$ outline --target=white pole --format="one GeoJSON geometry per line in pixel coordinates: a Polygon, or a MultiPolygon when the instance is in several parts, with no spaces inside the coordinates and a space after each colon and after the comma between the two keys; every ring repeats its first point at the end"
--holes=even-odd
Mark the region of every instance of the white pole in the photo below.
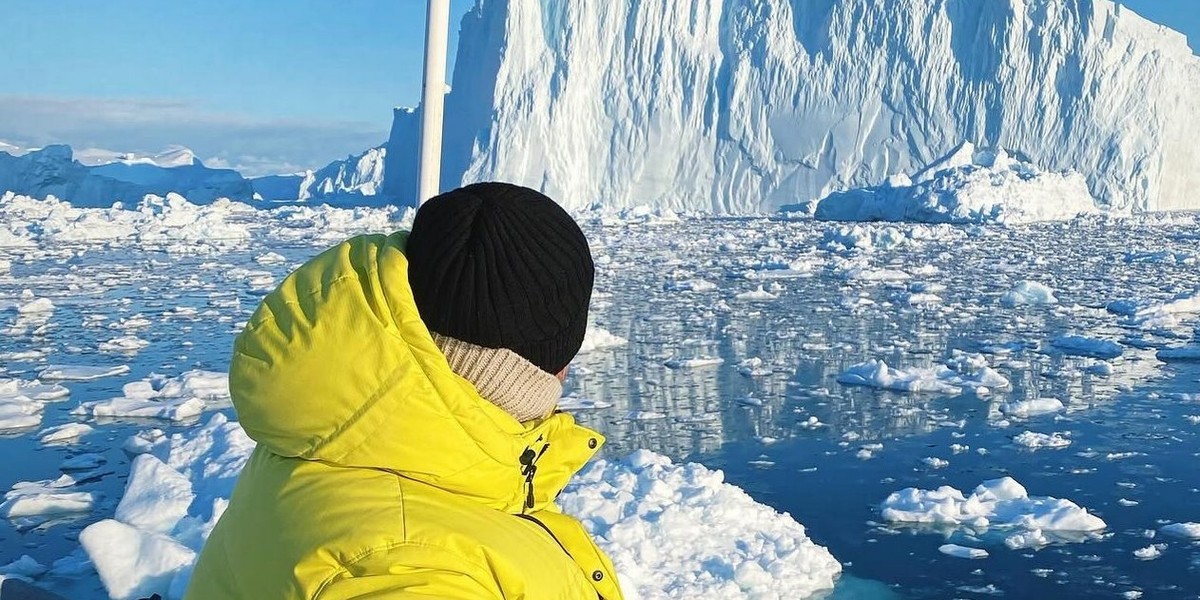
{"type": "Polygon", "coordinates": [[[423,203],[439,193],[444,104],[450,6],[448,0],[429,0],[428,5],[422,109],[421,144],[419,155],[418,204],[423,203]]]}

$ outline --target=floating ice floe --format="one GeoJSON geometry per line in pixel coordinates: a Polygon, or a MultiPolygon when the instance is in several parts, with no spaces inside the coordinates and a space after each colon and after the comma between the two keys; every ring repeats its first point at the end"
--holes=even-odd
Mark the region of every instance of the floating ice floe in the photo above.
{"type": "Polygon", "coordinates": [[[1042,284],[1032,281],[1023,281],[1001,297],[1001,303],[1006,306],[1056,304],[1058,301],[1052,289],[1042,284]]]}
{"type": "Polygon", "coordinates": [[[1001,407],[1003,412],[1007,415],[1022,418],[1027,418],[1056,413],[1065,409],[1065,406],[1061,400],[1054,398],[1035,398],[1037,399],[1019,400],[1006,403],[1001,407]]]}
{"type": "Polygon", "coordinates": [[[1126,323],[1144,329],[1156,329],[1169,330],[1178,327],[1184,323],[1182,317],[1189,316],[1200,316],[1200,290],[1192,293],[1180,295],[1173,300],[1162,303],[1147,303],[1131,300],[1120,300],[1109,303],[1107,307],[1108,311],[1123,316],[1126,323]]]}
{"type": "Polygon", "coordinates": [[[27,554],[22,556],[11,563],[0,566],[0,583],[9,578],[30,582],[35,578],[45,573],[49,569],[27,554]]]}
{"type": "Polygon", "coordinates": [[[717,357],[695,357],[691,358],[673,358],[669,359],[662,364],[667,367],[673,369],[679,369],[698,368],[716,366],[723,364],[724,359],[717,357]]]}
{"type": "Polygon", "coordinates": [[[981,559],[986,558],[990,555],[985,549],[966,547],[955,544],[944,544],[937,549],[942,553],[958,558],[971,559],[981,559]]]}
{"type": "MultiPolygon", "coordinates": [[[[694,464],[674,465],[668,458],[642,450],[621,461],[599,460],[584,468],[557,500],[565,513],[578,515],[603,549],[613,558],[628,596],[648,600],[707,597],[804,597],[833,587],[842,567],[826,549],[811,542],[802,526],[787,515],[757,503],[738,488],[723,482],[723,474],[694,464]]],[[[132,599],[168,589],[167,598],[179,597],[186,588],[192,562],[225,506],[237,476],[255,446],[237,424],[216,413],[203,427],[168,437],[160,435],[140,436],[139,449],[150,455],[135,459],[125,493],[113,518],[88,526],[79,539],[112,598],[132,599]]]]}
{"type": "Polygon", "coordinates": [[[935,490],[908,488],[891,494],[882,504],[882,517],[889,522],[957,527],[967,527],[977,531],[985,531],[990,528],[1019,530],[1008,536],[1005,543],[1010,547],[1036,547],[1064,538],[1063,532],[1099,532],[1107,527],[1104,521],[1069,500],[1046,497],[1030,497],[1025,488],[1011,478],[1006,477],[983,482],[969,497],[951,486],[943,486],[935,490]]]}
{"type": "Polygon", "coordinates": [[[149,342],[132,335],[127,335],[102,342],[98,345],[98,349],[102,352],[124,354],[132,354],[148,346],[149,342]]]}
{"type": "Polygon", "coordinates": [[[932,393],[955,394],[962,393],[964,389],[1006,389],[1012,384],[1004,376],[989,367],[979,366],[965,373],[943,365],[932,367],[893,368],[881,360],[873,359],[850,367],[837,379],[841,384],[872,387],[881,389],[917,393],[932,393]]]}
{"type": "Polygon", "coordinates": [[[1038,449],[1045,448],[1058,449],[1067,447],[1071,445],[1072,441],[1066,434],[1060,433],[1047,434],[1028,431],[1026,431],[1013,437],[1014,444],[1030,449],[1038,449]]]}
{"type": "Polygon", "coordinates": [[[61,515],[90,512],[96,500],[95,494],[76,490],[76,480],[68,475],[62,475],[57,479],[32,482],[17,482],[5,496],[5,500],[0,506],[0,517],[16,520],[21,526],[33,526],[61,515]]]}
{"type": "Polygon", "coordinates": [[[763,286],[759,285],[756,290],[737,294],[734,299],[745,301],[753,301],[760,302],[776,300],[779,296],[763,289],[763,286]]]}
{"type": "Polygon", "coordinates": [[[1185,522],[1181,523],[1174,523],[1161,527],[1160,530],[1164,534],[1186,539],[1195,540],[1200,540],[1200,523],[1194,522],[1185,522]]]}
{"type": "Polygon", "coordinates": [[[91,426],[83,423],[69,423],[48,428],[38,433],[39,441],[43,444],[56,444],[71,443],[76,441],[80,438],[94,431],[91,426]]]}
{"type": "Polygon", "coordinates": [[[45,401],[62,397],[57,390],[66,390],[57,386],[45,386],[37,382],[28,382],[12,379],[0,379],[0,433],[36,427],[40,425],[45,401]]]}
{"type": "Polygon", "coordinates": [[[667,458],[648,451],[638,451],[621,461],[596,461],[584,469],[558,499],[565,513],[577,515],[614,562],[627,596],[648,600],[711,597],[774,597],[801,598],[832,587],[842,567],[826,549],[811,542],[802,526],[787,515],[753,501],[744,491],[723,482],[723,474],[695,464],[675,465],[667,458]]]}
{"type": "Polygon", "coordinates": [[[582,354],[619,347],[629,344],[627,339],[617,336],[603,329],[589,325],[586,329],[585,336],[581,347],[578,353],[582,354]]]}
{"type": "Polygon", "coordinates": [[[1155,544],[1142,548],[1133,551],[1133,555],[1140,560],[1153,560],[1159,558],[1167,548],[1167,544],[1155,544]]]}
{"type": "Polygon", "coordinates": [[[229,395],[227,374],[223,373],[194,370],[174,378],[155,376],[124,385],[122,397],[101,401],[88,402],[73,410],[71,414],[104,417],[152,418],[180,421],[196,417],[209,407],[210,402],[227,399],[229,395]]]}
{"type": "Polygon", "coordinates": [[[46,367],[39,372],[39,379],[54,381],[87,381],[125,374],[131,370],[128,365],[118,365],[106,367],[92,366],[58,365],[51,365],[46,367]]]}
{"type": "Polygon", "coordinates": [[[1067,355],[1089,357],[1107,360],[1120,357],[1124,351],[1124,347],[1116,342],[1076,335],[1059,336],[1051,342],[1053,346],[1067,355]]]}
{"type": "Polygon", "coordinates": [[[704,292],[717,289],[717,284],[701,279],[687,279],[689,280],[667,282],[664,286],[664,290],[679,292],[687,291],[694,292],[704,292]]]}
{"type": "Polygon", "coordinates": [[[597,410],[611,408],[614,404],[611,402],[586,398],[572,395],[561,398],[558,404],[558,409],[566,411],[574,411],[597,410]]]}

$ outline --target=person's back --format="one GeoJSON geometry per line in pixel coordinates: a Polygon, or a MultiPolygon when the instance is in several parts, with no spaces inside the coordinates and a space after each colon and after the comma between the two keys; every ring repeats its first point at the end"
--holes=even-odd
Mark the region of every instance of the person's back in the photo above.
{"type": "Polygon", "coordinates": [[[594,271],[584,235],[558,205],[534,191],[503,184],[478,184],[433,199],[419,210],[412,233],[355,237],[305,264],[267,296],[236,342],[230,376],[233,400],[243,427],[259,444],[194,568],[187,600],[248,599],[454,598],[611,599],[622,597],[611,564],[576,520],[556,511],[552,499],[602,444],[602,437],[554,410],[561,393],[561,376],[582,342],[594,271]]]}

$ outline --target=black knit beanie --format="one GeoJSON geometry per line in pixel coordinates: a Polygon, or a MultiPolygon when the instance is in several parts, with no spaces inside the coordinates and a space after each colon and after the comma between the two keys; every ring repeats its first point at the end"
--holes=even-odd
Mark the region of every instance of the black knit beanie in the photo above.
{"type": "Polygon", "coordinates": [[[586,238],[574,220],[554,201],[535,190],[510,184],[492,182],[469,185],[432,198],[418,209],[405,252],[409,262],[409,280],[421,317],[430,331],[480,346],[509,349],[551,374],[558,373],[573,359],[583,342],[594,277],[594,266],[586,238]]]}

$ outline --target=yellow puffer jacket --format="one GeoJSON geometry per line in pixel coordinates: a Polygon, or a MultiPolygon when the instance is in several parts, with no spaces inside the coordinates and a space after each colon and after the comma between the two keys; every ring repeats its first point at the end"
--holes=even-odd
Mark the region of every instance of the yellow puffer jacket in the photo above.
{"type": "Polygon", "coordinates": [[[319,255],[285,279],[277,290],[268,295],[237,339],[230,372],[232,397],[243,428],[259,443],[236,486],[229,505],[208,540],[193,573],[186,600],[511,599],[620,599],[621,595],[611,563],[576,520],[557,511],[552,500],[604,441],[562,412],[540,421],[522,424],[479,396],[471,384],[453,373],[420,318],[408,284],[404,233],[356,237],[319,255]]]}

